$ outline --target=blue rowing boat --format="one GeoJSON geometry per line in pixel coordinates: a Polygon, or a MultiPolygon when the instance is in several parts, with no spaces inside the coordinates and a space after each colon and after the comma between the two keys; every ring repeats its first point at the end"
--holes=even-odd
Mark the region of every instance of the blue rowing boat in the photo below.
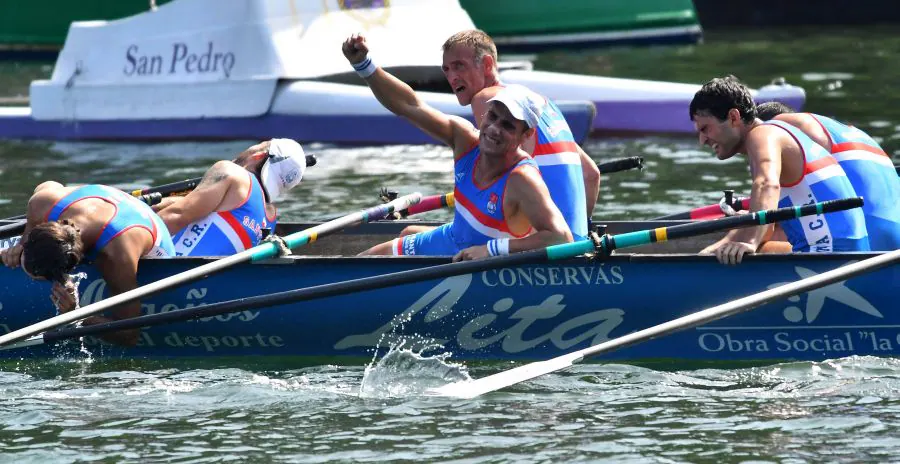
{"type": "MultiPolygon", "coordinates": [[[[576,259],[512,267],[262,309],[256,309],[144,329],[137,348],[114,347],[92,337],[55,344],[0,351],[0,359],[95,356],[102,358],[167,358],[225,356],[301,356],[357,359],[371,356],[373,348],[396,345],[452,353],[455,360],[513,360],[544,359],[630,333],[711,306],[820,273],[876,255],[872,253],[749,256],[741,266],[723,267],[713,257],[696,255],[697,250],[718,237],[711,235],[642,246],[598,260],[576,259]]],[[[819,360],[853,355],[900,355],[900,319],[892,296],[900,285],[900,269],[894,266],[785,300],[767,304],[754,311],[615,352],[602,359],[634,362],[666,360],[719,361],[819,360]]],[[[142,301],[145,313],[152,314],[234,299],[426,267],[448,262],[444,257],[347,257],[396,233],[408,222],[388,221],[352,228],[295,251],[307,253],[241,265],[142,301]]],[[[5,333],[53,316],[48,283],[31,281],[20,270],[0,268],[0,333],[5,333]]],[[[146,284],[209,262],[211,258],[144,259],[140,265],[139,284],[146,284]]],[[[83,266],[87,276],[80,285],[82,307],[105,296],[105,285],[91,266],[83,266]]],[[[608,222],[608,233],[616,233],[680,224],[686,221],[646,222],[608,222]]],[[[311,224],[283,224],[280,236],[305,228],[311,224]]]]}

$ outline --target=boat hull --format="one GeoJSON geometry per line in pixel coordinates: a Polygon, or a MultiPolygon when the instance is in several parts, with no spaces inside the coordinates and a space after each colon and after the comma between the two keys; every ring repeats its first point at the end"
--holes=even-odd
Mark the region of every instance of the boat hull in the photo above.
{"type": "MultiPolygon", "coordinates": [[[[233,117],[209,117],[185,119],[168,118],[146,119],[94,119],[36,120],[28,108],[0,108],[0,138],[19,139],[84,141],[94,140],[135,141],[208,140],[261,140],[276,137],[287,137],[302,142],[314,142],[344,144],[441,144],[437,140],[426,134],[406,120],[396,116],[381,107],[366,87],[314,82],[297,82],[286,86],[277,94],[271,110],[259,116],[233,117]]],[[[558,104],[568,123],[576,141],[583,141],[591,133],[596,112],[595,106],[587,101],[563,101],[558,104]]],[[[452,95],[423,93],[422,97],[441,110],[467,119],[474,124],[470,108],[460,106],[452,95]]]]}
{"type": "Polygon", "coordinates": [[[477,26],[492,36],[501,52],[530,52],[546,50],[613,45],[626,45],[696,43],[702,38],[702,30],[691,0],[610,0],[599,2],[565,1],[553,4],[540,0],[497,0],[490,2],[474,0],[461,0],[460,4],[468,13],[477,26]]]}
{"type": "MultiPolygon", "coordinates": [[[[138,347],[122,349],[89,338],[57,345],[0,351],[0,357],[9,358],[93,356],[103,358],[164,358],[226,356],[297,356],[349,358],[372,355],[372,349],[397,346],[451,353],[456,360],[510,360],[543,359],[585,347],[700,310],[873,256],[870,252],[818,255],[748,256],[740,266],[722,267],[713,257],[688,254],[616,254],[603,260],[576,259],[508,268],[259,309],[145,329],[138,347]]],[[[900,355],[900,320],[892,294],[900,282],[900,268],[893,266],[783,301],[775,301],[744,314],[617,351],[599,359],[635,362],[663,359],[699,361],[753,361],[818,360],[854,355],[900,355]]],[[[449,262],[446,258],[414,257],[397,258],[383,257],[293,256],[239,266],[143,300],[144,313],[156,313],[233,299],[422,268],[449,262]]],[[[30,281],[19,269],[0,269],[0,331],[13,330],[52,316],[48,283],[30,281]]],[[[209,262],[203,258],[145,259],[140,266],[139,283],[146,284],[209,262]]],[[[105,285],[90,266],[84,266],[88,276],[80,285],[83,304],[99,301],[105,294],[105,285]]],[[[351,235],[323,238],[316,252],[326,254],[356,240],[351,235]]]]}
{"type": "MultiPolygon", "coordinates": [[[[701,30],[691,0],[644,0],[637,2],[620,0],[601,2],[571,2],[563,8],[549,8],[545,2],[537,0],[519,1],[505,0],[500,4],[463,0],[461,4],[477,26],[494,36],[503,51],[525,51],[586,45],[608,45],[630,43],[649,43],[696,42],[701,37],[701,30]]],[[[0,52],[18,56],[55,56],[63,45],[70,22],[88,20],[112,20],[148,11],[147,0],[115,0],[86,2],[51,1],[38,4],[12,3],[0,7],[0,18],[6,19],[0,31],[0,52]],[[53,11],[54,15],[47,15],[46,11],[53,11]]],[[[169,0],[156,0],[158,5],[165,5],[169,0]]]]}

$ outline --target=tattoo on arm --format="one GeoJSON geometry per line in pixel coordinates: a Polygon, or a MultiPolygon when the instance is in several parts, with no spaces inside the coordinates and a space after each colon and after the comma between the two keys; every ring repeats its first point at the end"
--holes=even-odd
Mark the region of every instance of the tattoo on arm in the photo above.
{"type": "Polygon", "coordinates": [[[228,178],[228,175],[225,168],[219,165],[215,165],[207,171],[203,177],[198,187],[202,186],[206,186],[220,182],[228,178]]]}

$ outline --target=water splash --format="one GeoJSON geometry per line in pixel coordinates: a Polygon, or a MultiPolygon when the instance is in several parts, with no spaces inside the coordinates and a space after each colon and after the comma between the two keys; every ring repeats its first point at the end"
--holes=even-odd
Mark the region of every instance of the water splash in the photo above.
{"type": "MultiPolygon", "coordinates": [[[[82,336],[76,340],[80,345],[77,352],[85,357],[63,357],[58,360],[68,362],[75,362],[79,363],[90,364],[95,361],[91,352],[84,343],[84,338],[82,336]]],[[[67,275],[67,281],[76,288],[74,293],[75,301],[75,305],[73,310],[80,308],[80,292],[78,291],[80,284],[88,275],[84,272],[67,275]]],[[[81,327],[84,319],[72,322],[71,326],[75,328],[81,327]]],[[[61,314],[56,300],[52,299],[53,303],[57,310],[57,315],[61,314]]]]}
{"type": "Polygon", "coordinates": [[[363,398],[392,398],[422,395],[426,390],[444,385],[448,383],[472,380],[465,365],[448,361],[452,353],[442,352],[431,355],[422,354],[427,350],[440,347],[433,346],[416,351],[405,347],[405,340],[396,345],[392,345],[384,356],[366,366],[358,395],[363,398]]]}

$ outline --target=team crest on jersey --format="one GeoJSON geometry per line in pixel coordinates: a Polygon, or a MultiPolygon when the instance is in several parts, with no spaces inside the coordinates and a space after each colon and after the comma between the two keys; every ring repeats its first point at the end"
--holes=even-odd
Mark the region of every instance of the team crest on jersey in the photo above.
{"type": "Polygon", "coordinates": [[[499,200],[499,196],[495,193],[491,193],[488,202],[486,206],[487,211],[491,214],[495,213],[497,209],[497,204],[499,200]]]}

